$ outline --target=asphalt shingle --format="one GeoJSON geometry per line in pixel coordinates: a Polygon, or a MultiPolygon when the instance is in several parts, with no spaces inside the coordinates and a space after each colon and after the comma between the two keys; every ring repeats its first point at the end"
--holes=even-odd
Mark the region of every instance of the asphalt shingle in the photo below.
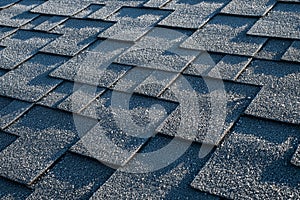
{"type": "Polygon", "coordinates": [[[154,28],[146,35],[142,39],[137,42],[130,48],[124,53],[116,59],[116,62],[123,64],[132,65],[153,69],[157,69],[167,71],[179,72],[183,70],[185,66],[195,58],[199,53],[198,51],[187,50],[185,49],[179,48],[180,43],[186,39],[192,32],[186,31],[175,30],[163,28],[154,28]]]}
{"type": "Polygon", "coordinates": [[[296,41],[292,43],[292,44],[287,50],[284,54],[282,58],[284,60],[298,62],[300,62],[300,41],[296,41]]]}
{"type": "Polygon", "coordinates": [[[49,53],[59,54],[60,55],[73,56],[82,50],[90,44],[96,40],[96,36],[101,32],[108,28],[113,23],[95,21],[91,20],[81,19],[70,19],[58,26],[50,32],[58,34],[64,34],[43,48],[41,51],[49,53]]]}
{"type": "Polygon", "coordinates": [[[300,92],[299,88],[300,80],[300,71],[299,64],[289,64],[282,62],[268,61],[258,60],[254,60],[241,75],[238,80],[243,82],[253,84],[260,85],[264,86],[257,96],[246,110],[246,113],[251,115],[292,123],[300,123],[300,92]]]}
{"type": "Polygon", "coordinates": [[[30,29],[42,31],[49,31],[51,30],[68,19],[67,17],[58,16],[54,16],[40,15],[40,16],[31,21],[22,27],[24,29],[30,29]]]}
{"type": "Polygon", "coordinates": [[[186,139],[200,142],[204,142],[209,144],[218,145],[221,140],[227,132],[244,111],[258,92],[260,88],[252,86],[234,83],[215,79],[187,76],[181,76],[163,93],[161,97],[175,101],[180,103],[180,105],[164,122],[157,130],[161,133],[186,139]],[[182,127],[186,127],[186,129],[182,129],[182,127]]]}
{"type": "Polygon", "coordinates": [[[81,139],[72,149],[72,151],[95,158],[103,162],[118,166],[124,165],[141,147],[148,139],[150,137],[156,133],[155,130],[160,123],[176,108],[177,104],[170,102],[142,96],[138,95],[134,95],[108,90],[79,114],[98,119],[99,123],[85,135],[81,139]]]}
{"type": "Polygon", "coordinates": [[[7,37],[9,35],[15,32],[16,30],[15,28],[3,26],[0,26],[0,40],[7,37]]]}
{"type": "Polygon", "coordinates": [[[28,200],[41,199],[59,199],[63,200],[68,199],[88,199],[110,176],[114,171],[114,170],[94,160],[71,153],[68,153],[62,157],[59,162],[44,175],[42,176],[40,180],[35,186],[34,192],[27,198],[28,200]]]}
{"type": "Polygon", "coordinates": [[[232,14],[236,15],[255,16],[263,16],[278,2],[275,0],[233,0],[223,9],[222,9],[221,13],[232,14]]]}
{"type": "Polygon", "coordinates": [[[268,14],[267,16],[262,18],[258,20],[255,24],[248,32],[248,34],[252,35],[263,36],[274,37],[289,38],[296,39],[300,39],[300,32],[299,28],[300,22],[300,5],[298,4],[292,4],[278,3],[268,14]]]}
{"type": "Polygon", "coordinates": [[[33,102],[37,101],[57,86],[62,80],[49,77],[48,74],[54,69],[58,66],[62,64],[66,60],[64,57],[41,54],[38,54],[26,62],[16,69],[11,71],[0,77],[0,94],[6,96],[26,101],[33,102]]]}
{"type": "Polygon", "coordinates": [[[97,123],[93,120],[85,118],[80,118],[82,123],[79,127],[74,121],[72,116],[73,115],[39,106],[35,106],[26,114],[18,120],[12,125],[5,129],[5,131],[18,136],[18,139],[16,140],[6,148],[0,152],[0,172],[1,176],[17,181],[24,184],[31,184],[39,176],[46,171],[49,166],[51,165],[78,140],[79,135],[83,134],[93,127],[97,123]]]}
{"type": "MultiPolygon", "coordinates": [[[[218,198],[192,189],[189,185],[198,171],[203,167],[207,159],[207,158],[200,159],[198,155],[201,145],[197,144],[192,144],[185,153],[184,151],[175,162],[166,167],[153,172],[141,173],[127,172],[121,169],[116,171],[99,189],[91,198],[92,200],[101,199],[178,199],[207,199],[212,200],[218,198]]],[[[151,139],[151,141],[138,153],[143,154],[154,152],[161,147],[166,147],[173,139],[162,136],[159,135],[151,139]]],[[[152,159],[153,161],[162,159],[163,157],[174,153],[173,151],[179,151],[180,148],[188,146],[187,142],[178,140],[176,144],[177,149],[171,148],[167,150],[164,155],[162,154],[152,159]]],[[[131,161],[125,166],[128,170],[132,168],[137,167],[133,160],[131,161]]],[[[147,167],[147,160],[145,163],[141,163],[141,166],[147,167]]],[[[136,157],[132,160],[141,158],[136,157]]],[[[140,167],[142,171],[144,168],[140,167]]],[[[154,162],[150,164],[156,163],[154,162]]]]}
{"type": "Polygon", "coordinates": [[[216,151],[212,157],[200,172],[192,183],[192,186],[200,190],[232,199],[287,199],[291,198],[295,199],[300,198],[300,190],[299,186],[300,174],[300,170],[291,164],[290,160],[297,147],[296,145],[299,140],[299,135],[300,127],[296,126],[245,117],[243,116],[221,146],[216,151]]]}
{"type": "Polygon", "coordinates": [[[149,31],[150,31],[152,27],[158,23],[158,22],[169,14],[169,11],[167,11],[156,9],[148,9],[126,8],[121,8],[117,13],[107,18],[111,21],[116,21],[117,23],[100,34],[99,33],[99,37],[127,41],[135,41],[137,40],[149,31]]]}
{"type": "Polygon", "coordinates": [[[7,199],[25,199],[29,196],[32,191],[24,186],[20,184],[10,181],[1,177],[0,178],[0,198],[4,200],[7,199]]]}
{"type": "Polygon", "coordinates": [[[127,71],[130,69],[130,66],[119,65],[111,64],[115,59],[118,56],[123,52],[130,47],[130,44],[126,43],[108,40],[103,41],[98,41],[86,50],[77,55],[64,64],[59,67],[58,69],[51,73],[51,76],[77,82],[85,83],[93,85],[97,85],[105,87],[108,87],[112,84],[127,71]]]}
{"type": "Polygon", "coordinates": [[[256,21],[255,19],[242,17],[222,15],[218,15],[211,20],[204,26],[198,30],[181,45],[182,47],[187,48],[200,50],[205,51],[210,51],[224,53],[241,55],[252,56],[260,49],[267,39],[260,37],[247,36],[246,33],[253,25],[256,21]]]}
{"type": "Polygon", "coordinates": [[[0,8],[2,9],[10,6],[18,2],[19,1],[21,0],[2,0],[0,3],[0,8]]]}
{"type": "Polygon", "coordinates": [[[212,1],[202,0],[201,1],[197,0],[173,0],[163,8],[176,10],[158,24],[162,25],[174,27],[189,28],[193,28],[195,29],[199,28],[203,25],[216,14],[220,11],[220,9],[229,2],[226,0],[221,1],[219,0],[212,1]]]}
{"type": "Polygon", "coordinates": [[[28,12],[30,10],[36,6],[43,3],[45,1],[41,0],[30,0],[32,1],[23,0],[5,9],[0,10],[0,25],[13,27],[17,27],[17,28],[29,22],[33,19],[39,15],[32,13],[28,12]]]}
{"type": "Polygon", "coordinates": [[[280,39],[270,38],[265,44],[262,48],[255,56],[255,58],[271,60],[281,60],[281,59],[283,55],[287,50],[292,43],[292,41],[284,39],[280,39]]]}
{"type": "Polygon", "coordinates": [[[14,68],[25,61],[30,58],[37,53],[39,49],[40,49],[47,44],[52,41],[58,36],[54,34],[28,31],[22,30],[20,30],[18,31],[12,35],[0,41],[0,45],[4,46],[5,48],[0,51],[0,68],[5,69],[12,69],[14,68]]]}

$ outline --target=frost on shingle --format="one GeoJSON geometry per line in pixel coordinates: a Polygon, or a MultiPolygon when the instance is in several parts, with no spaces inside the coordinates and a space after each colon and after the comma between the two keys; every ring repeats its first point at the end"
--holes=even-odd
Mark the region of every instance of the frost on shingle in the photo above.
{"type": "MultiPolygon", "coordinates": [[[[5,9],[0,10],[0,25],[15,27],[19,27],[29,22],[33,19],[39,15],[32,13],[28,12],[30,10],[36,6],[44,2],[45,1],[39,0],[33,0],[29,1],[27,0],[23,0],[5,9]]],[[[2,2],[3,1],[1,1],[0,6],[2,2]]]]}
{"type": "Polygon", "coordinates": [[[214,79],[189,76],[181,76],[160,96],[164,99],[168,99],[179,102],[179,106],[163,123],[158,129],[158,132],[172,136],[180,137],[184,139],[216,145],[220,142],[229,129],[238,119],[258,92],[260,88],[252,86],[214,79]]]}
{"type": "Polygon", "coordinates": [[[270,38],[261,49],[255,56],[255,58],[265,59],[270,60],[280,60],[283,55],[292,43],[292,41],[284,39],[280,39],[270,38]]]}
{"type": "Polygon", "coordinates": [[[48,76],[50,72],[65,61],[64,57],[51,56],[51,55],[38,54],[31,59],[26,62],[16,69],[8,72],[0,78],[0,95],[7,96],[21,100],[32,102],[38,101],[41,98],[57,86],[62,80],[52,78],[48,76]]]}
{"type": "Polygon", "coordinates": [[[47,44],[55,39],[58,35],[52,34],[39,32],[19,30],[12,35],[0,41],[0,45],[6,47],[0,51],[0,68],[5,69],[12,69],[25,61],[30,58],[37,53],[39,49],[40,49],[47,44]]]}
{"type": "Polygon", "coordinates": [[[129,171],[117,170],[98,190],[91,198],[91,200],[106,199],[187,199],[196,199],[217,200],[218,198],[193,189],[189,185],[192,181],[194,177],[207,161],[208,157],[202,159],[198,157],[201,145],[197,144],[191,144],[185,141],[157,135],[156,137],[152,138],[132,160],[126,165],[123,167],[129,171]],[[165,166],[149,172],[143,172],[147,167],[151,168],[162,161],[162,160],[167,162],[167,159],[173,156],[174,154],[179,157],[172,163],[170,162],[165,166]],[[140,162],[140,166],[136,164],[140,157],[145,162],[140,162]],[[168,148],[168,144],[173,143],[173,145],[175,140],[176,145],[168,148]],[[148,155],[156,151],[156,157],[148,155]],[[139,168],[141,173],[129,173],[132,172],[139,172],[139,168]]]}
{"type": "Polygon", "coordinates": [[[200,53],[197,51],[183,49],[179,47],[180,43],[188,37],[190,33],[189,31],[180,31],[164,28],[154,28],[146,35],[134,45],[116,59],[116,62],[123,64],[138,66],[147,68],[151,69],[155,69],[173,72],[179,72],[200,53]]]}
{"type": "Polygon", "coordinates": [[[113,24],[112,23],[106,22],[95,21],[83,19],[70,19],[58,26],[50,32],[58,34],[63,34],[52,42],[43,48],[41,51],[49,53],[59,54],[60,55],[73,56],[75,55],[96,40],[96,36],[102,31],[103,31],[113,24]]]}
{"type": "Polygon", "coordinates": [[[300,63],[300,41],[296,41],[292,43],[292,44],[287,50],[282,57],[283,60],[298,62],[300,63]]]}
{"type": "Polygon", "coordinates": [[[221,13],[232,14],[238,15],[253,16],[263,16],[276,4],[276,0],[233,0],[223,9],[222,9],[221,13]]]}
{"type": "Polygon", "coordinates": [[[99,33],[99,37],[113,39],[128,41],[135,41],[137,40],[153,28],[158,22],[169,14],[169,11],[154,9],[122,8],[115,14],[110,17],[106,20],[117,21],[117,23],[105,31],[100,34],[99,33]]]}
{"type": "Polygon", "coordinates": [[[282,121],[292,123],[300,123],[300,89],[299,91],[300,83],[300,65],[282,62],[255,60],[246,69],[237,80],[247,83],[254,84],[263,86],[262,90],[261,90],[253,101],[247,109],[246,112],[248,114],[260,117],[282,121]]]}
{"type": "Polygon", "coordinates": [[[76,145],[72,147],[72,151],[95,158],[103,162],[118,166],[124,165],[141,147],[148,139],[156,133],[155,130],[164,119],[176,108],[177,104],[170,102],[153,98],[132,94],[134,95],[108,90],[79,114],[98,119],[99,123],[85,135],[81,139],[76,145]]]}
{"type": "Polygon", "coordinates": [[[94,44],[86,50],[80,53],[72,58],[67,62],[51,73],[51,76],[81,83],[91,84],[97,86],[108,87],[112,84],[131,68],[130,66],[119,65],[117,64],[112,64],[116,57],[117,57],[131,45],[127,43],[109,40],[99,41],[94,44]]]}
{"type": "Polygon", "coordinates": [[[174,11],[158,24],[166,26],[186,28],[199,28],[203,25],[219,12],[222,7],[229,1],[226,0],[222,1],[218,0],[214,1],[200,0],[202,1],[196,0],[173,0],[163,8],[169,9],[173,9],[174,11]]]}
{"type": "Polygon", "coordinates": [[[250,18],[231,16],[222,15],[218,15],[211,20],[204,26],[198,30],[181,45],[182,47],[187,48],[200,50],[205,51],[210,51],[222,53],[234,54],[241,55],[252,56],[260,49],[267,39],[266,38],[249,36],[246,35],[247,31],[251,28],[256,21],[256,19],[250,18]]]}
{"type": "Polygon", "coordinates": [[[41,178],[34,186],[34,190],[27,200],[44,199],[88,199],[110,176],[114,171],[114,170],[92,159],[87,158],[76,154],[68,153],[63,156],[59,162],[44,175],[41,178]]]}
{"type": "Polygon", "coordinates": [[[297,147],[299,136],[300,127],[276,122],[256,119],[246,117],[242,117],[232,131],[205,166],[196,177],[191,186],[201,191],[224,197],[230,199],[287,199],[292,198],[296,199],[300,198],[300,187],[299,183],[300,177],[300,169],[291,165],[290,160],[297,147]]]}
{"type": "Polygon", "coordinates": [[[278,3],[268,14],[268,15],[258,20],[252,28],[248,32],[248,34],[253,35],[269,37],[291,38],[292,39],[300,39],[300,28],[299,30],[300,22],[300,4],[292,4],[278,3]]]}
{"type": "Polygon", "coordinates": [[[68,148],[77,141],[79,136],[83,134],[95,125],[96,121],[85,118],[76,118],[80,121],[75,122],[72,114],[66,114],[68,113],[37,106],[35,106],[12,125],[8,127],[5,131],[18,136],[18,139],[16,140],[2,151],[0,153],[0,166],[1,170],[0,172],[1,176],[26,184],[30,184],[39,176],[43,173],[63,154],[68,150],[68,148]]]}

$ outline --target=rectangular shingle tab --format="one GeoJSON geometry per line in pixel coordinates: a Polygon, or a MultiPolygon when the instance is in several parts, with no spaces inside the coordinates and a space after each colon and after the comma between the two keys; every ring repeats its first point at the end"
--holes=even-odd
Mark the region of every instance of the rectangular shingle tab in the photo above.
{"type": "Polygon", "coordinates": [[[0,68],[5,69],[12,69],[16,67],[18,65],[22,63],[33,56],[34,55],[44,46],[55,39],[58,35],[53,34],[37,32],[21,30],[18,31],[12,35],[2,40],[0,40],[0,45],[3,45],[5,48],[0,51],[0,68]]]}
{"type": "Polygon", "coordinates": [[[57,16],[52,16],[40,15],[40,16],[36,18],[24,26],[23,29],[31,29],[43,31],[49,31],[51,30],[63,22],[67,20],[67,17],[57,16]]]}
{"type": "Polygon", "coordinates": [[[228,1],[224,0],[225,1],[217,1],[219,0],[213,1],[181,0],[173,0],[163,8],[172,9],[176,10],[173,12],[167,17],[159,23],[161,25],[177,27],[186,28],[199,28],[212,18],[228,1]]]}
{"type": "Polygon", "coordinates": [[[23,64],[18,68],[7,73],[0,78],[0,94],[21,100],[32,102],[38,101],[41,98],[57,86],[62,80],[52,78],[47,75],[58,66],[62,64],[66,59],[63,57],[52,56],[50,55],[38,54],[23,64]]]}
{"type": "Polygon", "coordinates": [[[277,1],[275,0],[233,0],[224,8],[222,9],[221,13],[232,14],[238,15],[253,16],[263,16],[275,5],[277,1]]]}
{"type": "Polygon", "coordinates": [[[106,19],[112,21],[117,21],[116,24],[99,35],[99,37],[128,41],[135,41],[137,40],[149,31],[150,31],[152,27],[158,23],[158,22],[169,14],[169,11],[160,10],[156,9],[147,9],[127,8],[123,8],[115,14],[106,19]]]}
{"type": "Polygon", "coordinates": [[[0,177],[0,198],[3,199],[25,199],[30,195],[32,191],[23,185],[19,184],[9,180],[0,177]]]}
{"type": "Polygon", "coordinates": [[[39,182],[35,184],[35,188],[31,195],[27,198],[28,200],[43,199],[88,199],[96,190],[100,186],[107,180],[114,171],[114,170],[94,160],[71,153],[68,153],[62,157],[59,162],[44,175],[39,182]]]}
{"type": "Polygon", "coordinates": [[[60,55],[73,56],[82,50],[90,44],[96,40],[98,34],[108,28],[113,23],[95,21],[82,19],[70,19],[58,26],[50,32],[58,34],[64,34],[43,48],[41,51],[49,53],[59,54],[60,55]]]}
{"type": "Polygon", "coordinates": [[[245,18],[234,16],[218,15],[211,20],[204,26],[198,30],[181,45],[182,47],[187,48],[195,49],[205,51],[209,51],[223,53],[242,55],[249,56],[253,56],[262,46],[266,42],[267,38],[248,36],[247,37],[246,33],[253,25],[257,21],[252,18],[245,18]]]}
{"type": "MultiPolygon", "coordinates": [[[[185,147],[191,145],[187,142],[165,137],[160,135],[158,135],[150,140],[150,142],[138,153],[147,155],[147,153],[156,151],[160,147],[167,146],[168,143],[172,143],[177,147],[178,159],[166,167],[161,167],[154,171],[147,172],[145,169],[150,165],[154,164],[156,160],[167,159],[168,155],[156,155],[156,157],[152,157],[151,163],[144,161],[144,163],[141,162],[140,166],[136,166],[135,158],[137,160],[142,157],[136,157],[125,166],[126,170],[135,167],[139,167],[146,172],[142,173],[129,173],[118,169],[99,189],[91,198],[92,200],[109,199],[172,199],[176,196],[176,199],[200,199],[217,200],[218,198],[192,189],[189,184],[197,173],[204,165],[207,159],[208,158],[199,158],[198,155],[201,145],[197,144],[193,144],[188,148],[185,147]],[[180,152],[180,148],[186,150],[185,152],[180,152]]],[[[168,153],[173,154],[174,147],[168,153]]]]}
{"type": "Polygon", "coordinates": [[[255,24],[248,32],[248,34],[253,35],[269,37],[291,38],[292,39],[300,39],[300,32],[299,28],[300,24],[300,4],[290,4],[278,3],[268,14],[267,16],[262,18],[258,20],[255,24]]]}
{"type": "Polygon", "coordinates": [[[213,156],[192,182],[192,186],[199,190],[231,199],[288,199],[292,197],[296,199],[300,198],[300,185],[299,187],[300,173],[299,168],[291,166],[290,159],[295,151],[297,142],[299,135],[300,127],[291,125],[245,117],[242,117],[238,123],[224,142],[216,151],[213,156]]]}
{"type": "Polygon", "coordinates": [[[5,129],[6,132],[19,136],[17,140],[0,152],[0,172],[1,176],[26,184],[30,184],[39,176],[44,172],[73,144],[78,140],[79,135],[83,134],[88,130],[94,126],[96,122],[93,120],[80,117],[76,119],[81,121],[82,125],[75,122],[71,113],[69,114],[39,106],[31,108],[28,113],[24,115],[12,125],[5,129]]]}
{"type": "Polygon", "coordinates": [[[175,101],[180,103],[179,107],[170,115],[158,129],[158,132],[172,136],[180,137],[184,139],[216,145],[220,142],[231,126],[236,122],[255,96],[259,90],[259,88],[253,86],[228,82],[216,79],[205,78],[189,76],[181,76],[163,93],[161,97],[175,101]],[[210,118],[212,114],[215,118],[210,118]],[[190,131],[186,131],[187,128],[190,131]]]}

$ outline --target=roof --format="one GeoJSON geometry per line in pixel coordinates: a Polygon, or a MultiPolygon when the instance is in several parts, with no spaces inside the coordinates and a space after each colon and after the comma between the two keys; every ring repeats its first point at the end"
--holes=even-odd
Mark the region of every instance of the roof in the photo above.
{"type": "Polygon", "coordinates": [[[0,5],[0,199],[300,199],[300,0],[292,0],[120,0],[1,0],[0,5]]]}

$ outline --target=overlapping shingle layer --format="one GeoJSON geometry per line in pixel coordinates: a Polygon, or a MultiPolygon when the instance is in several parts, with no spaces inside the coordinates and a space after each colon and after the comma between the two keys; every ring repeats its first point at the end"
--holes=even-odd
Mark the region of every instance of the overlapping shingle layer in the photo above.
{"type": "Polygon", "coordinates": [[[300,0],[112,0],[1,0],[0,5],[0,199],[225,199],[300,199],[300,0]]]}

